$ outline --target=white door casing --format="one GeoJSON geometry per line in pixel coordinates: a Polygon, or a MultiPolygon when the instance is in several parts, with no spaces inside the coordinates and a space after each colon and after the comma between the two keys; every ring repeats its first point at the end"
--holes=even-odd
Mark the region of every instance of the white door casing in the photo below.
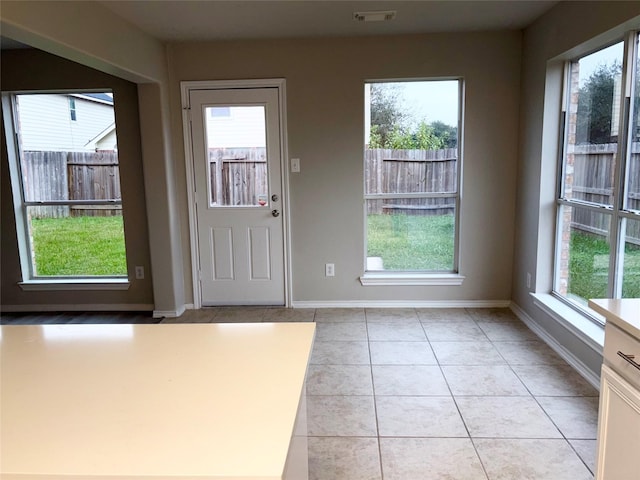
{"type": "Polygon", "coordinates": [[[194,286],[194,307],[213,305],[287,305],[285,229],[285,210],[286,191],[283,187],[283,123],[280,118],[282,93],[280,80],[277,86],[263,88],[253,85],[243,88],[231,88],[227,81],[220,89],[218,82],[183,82],[183,101],[185,105],[185,145],[188,171],[192,176],[189,180],[190,220],[194,286]],[[266,163],[250,163],[248,168],[233,171],[234,158],[233,149],[225,148],[224,142],[237,146],[266,147],[266,163]],[[230,133],[224,123],[210,121],[219,112],[236,120],[244,115],[243,127],[230,133]],[[246,184],[252,184],[248,170],[253,170],[256,177],[267,176],[264,183],[247,193],[246,184]],[[257,139],[262,128],[262,143],[257,139]]]}

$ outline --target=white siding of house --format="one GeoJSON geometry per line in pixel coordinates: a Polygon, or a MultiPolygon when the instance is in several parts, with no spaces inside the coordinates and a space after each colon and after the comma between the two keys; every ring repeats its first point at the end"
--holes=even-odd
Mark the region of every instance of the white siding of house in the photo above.
{"type": "Polygon", "coordinates": [[[95,149],[100,150],[117,150],[117,141],[116,130],[114,129],[96,143],[95,144],[95,149]]]}
{"type": "Polygon", "coordinates": [[[114,121],[113,106],[75,97],[76,113],[76,120],[72,122],[69,109],[69,96],[60,94],[31,94],[27,95],[18,95],[19,127],[23,151],[92,151],[85,145],[114,121]]]}
{"type": "Polygon", "coordinates": [[[208,144],[208,148],[243,148],[266,147],[265,130],[265,112],[263,108],[230,107],[229,116],[216,117],[212,117],[208,109],[205,111],[207,128],[208,144]]]}

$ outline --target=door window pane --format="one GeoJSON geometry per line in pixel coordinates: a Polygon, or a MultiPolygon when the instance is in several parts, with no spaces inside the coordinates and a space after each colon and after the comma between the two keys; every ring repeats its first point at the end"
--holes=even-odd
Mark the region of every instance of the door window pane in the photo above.
{"type": "Polygon", "coordinates": [[[269,206],[266,146],[265,106],[258,106],[224,106],[206,107],[204,116],[207,135],[209,178],[210,206],[269,206]]]}

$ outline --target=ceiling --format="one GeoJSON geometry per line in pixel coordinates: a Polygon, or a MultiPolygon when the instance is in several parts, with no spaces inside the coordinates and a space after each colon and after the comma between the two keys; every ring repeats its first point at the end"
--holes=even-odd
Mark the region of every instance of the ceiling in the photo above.
{"type": "Polygon", "coordinates": [[[344,36],[402,34],[437,32],[453,32],[510,29],[520,29],[528,25],[558,2],[541,0],[486,1],[482,0],[469,1],[383,0],[373,1],[329,0],[255,0],[251,1],[237,0],[194,1],[190,0],[99,0],[103,5],[150,35],[165,42],[205,40],[344,36]],[[353,19],[353,12],[395,10],[397,14],[394,20],[385,22],[360,22],[353,19]]]}

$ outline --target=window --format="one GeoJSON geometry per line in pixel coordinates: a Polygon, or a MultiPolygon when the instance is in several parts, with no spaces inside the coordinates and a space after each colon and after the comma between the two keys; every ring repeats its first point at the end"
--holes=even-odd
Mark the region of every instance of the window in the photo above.
{"type": "Polygon", "coordinates": [[[451,274],[458,272],[458,219],[460,207],[460,160],[459,143],[460,105],[462,81],[455,79],[425,81],[375,82],[365,83],[365,168],[366,272],[392,274],[401,272],[423,274],[451,274]]]}
{"type": "Polygon", "coordinates": [[[73,122],[77,120],[76,111],[76,107],[75,98],[71,97],[69,97],[69,106],[70,118],[73,122]]]}
{"type": "Polygon", "coordinates": [[[640,79],[638,73],[638,36],[635,32],[625,40],[569,62],[566,66],[565,103],[563,111],[563,143],[557,205],[557,227],[554,292],[577,308],[585,309],[589,298],[621,298],[640,297],[640,79]]]}
{"type": "Polygon", "coordinates": [[[16,208],[20,255],[24,282],[82,279],[124,278],[127,273],[118,154],[112,147],[116,136],[113,95],[104,91],[104,101],[94,101],[89,93],[76,92],[84,97],[70,98],[67,93],[37,93],[3,94],[3,105],[6,121],[5,126],[14,130],[16,143],[9,146],[11,179],[16,208]],[[83,110],[82,120],[71,121],[67,115],[68,106],[74,119],[76,108],[83,110]],[[109,143],[102,146],[100,138],[109,143]]]}

